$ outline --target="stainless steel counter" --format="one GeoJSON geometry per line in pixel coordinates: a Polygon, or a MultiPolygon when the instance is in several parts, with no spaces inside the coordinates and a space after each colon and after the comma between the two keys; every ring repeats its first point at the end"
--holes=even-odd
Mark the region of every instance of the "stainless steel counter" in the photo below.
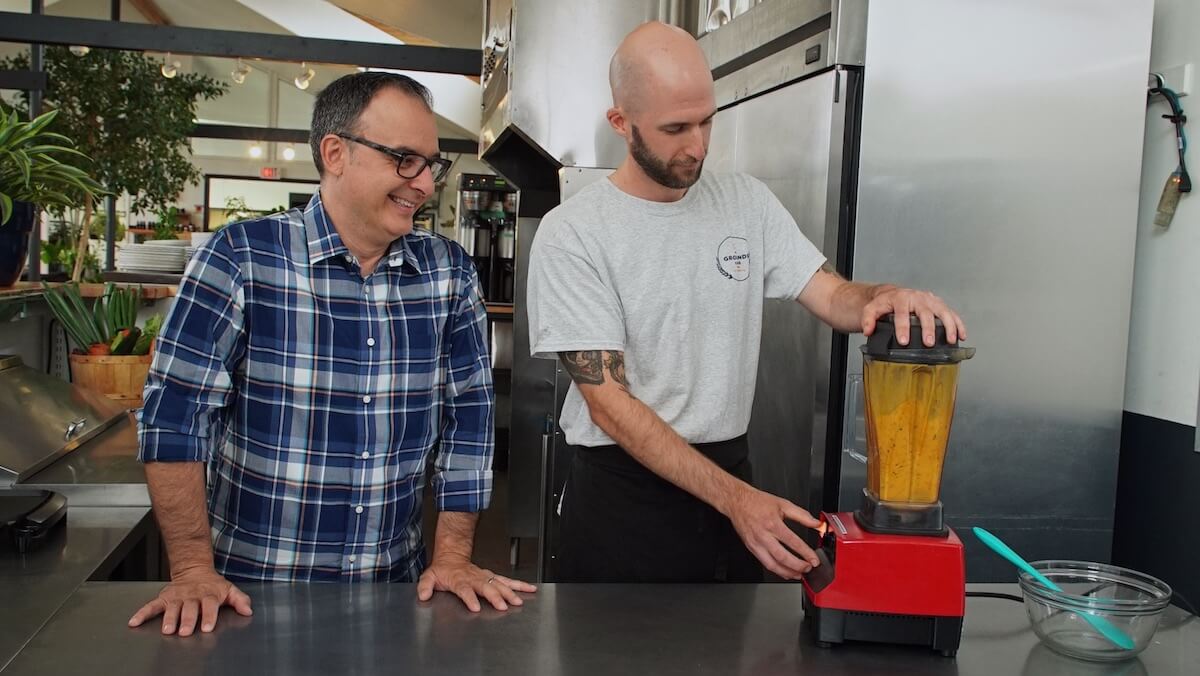
{"type": "Polygon", "coordinates": [[[145,507],[81,508],[68,505],[67,523],[31,552],[21,556],[5,544],[0,546],[0,666],[7,664],[85,581],[96,575],[106,575],[109,568],[121,560],[150,524],[150,510],[145,507]]]}
{"type": "MultiPolygon", "coordinates": [[[[242,619],[226,609],[216,633],[184,639],[160,636],[157,624],[130,631],[128,617],[160,588],[162,582],[87,582],[102,579],[153,528],[132,426],[121,423],[28,480],[24,485],[56,489],[70,496],[67,526],[25,557],[0,550],[0,667],[8,674],[196,674],[207,673],[366,674],[381,673],[462,674],[776,674],[1049,675],[1194,676],[1200,672],[1200,623],[1193,619],[1180,626],[1181,612],[1171,608],[1153,646],[1135,661],[1101,666],[1059,656],[1037,643],[1020,604],[994,599],[969,599],[962,646],[956,660],[948,660],[921,649],[850,645],[822,651],[802,632],[799,585],[719,586],[625,585],[547,585],[522,608],[503,614],[489,610],[474,616],[447,594],[426,605],[416,603],[414,585],[246,585],[255,602],[256,616],[242,619]],[[136,506],[92,507],[88,504],[136,506]]],[[[1016,591],[1015,585],[978,585],[971,588],[1016,591]]]]}
{"type": "MultiPolygon", "coordinates": [[[[226,609],[216,632],[184,639],[160,636],[157,625],[131,630],[124,625],[128,617],[160,588],[157,583],[90,583],[81,587],[3,673],[9,674],[297,674],[625,674],[771,674],[1052,675],[1193,676],[1200,672],[1200,623],[1194,621],[1160,630],[1153,645],[1135,661],[1102,666],[1060,657],[1038,644],[1020,604],[1002,600],[970,598],[961,651],[954,661],[921,649],[860,645],[818,649],[802,631],[799,585],[674,586],[670,585],[547,585],[523,607],[505,614],[488,610],[473,616],[454,598],[440,594],[429,605],[415,602],[415,585],[249,585],[256,615],[242,619],[226,609]]],[[[1181,613],[1172,608],[1166,623],[1178,622],[1181,613]]],[[[992,589],[1015,590],[1015,585],[987,585],[992,589]]]]}
{"type": "Polygon", "coordinates": [[[68,496],[69,509],[77,507],[149,507],[150,503],[143,466],[136,458],[138,444],[135,424],[130,416],[125,416],[82,446],[60,458],[49,466],[21,482],[18,487],[52,490],[68,496]]]}

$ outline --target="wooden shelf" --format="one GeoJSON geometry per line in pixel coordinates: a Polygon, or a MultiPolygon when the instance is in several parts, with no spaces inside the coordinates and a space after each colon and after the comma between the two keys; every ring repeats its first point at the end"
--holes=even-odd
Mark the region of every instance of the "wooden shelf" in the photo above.
{"type": "Polygon", "coordinates": [[[5,301],[25,299],[40,297],[43,292],[40,284],[31,284],[27,282],[17,282],[13,287],[9,288],[0,289],[0,301],[5,301]]]}
{"type": "MultiPolygon", "coordinates": [[[[0,289],[0,300],[40,297],[43,292],[41,282],[17,282],[11,289],[0,289]]],[[[155,284],[142,284],[142,298],[146,300],[153,300],[175,296],[177,288],[173,285],[155,284]]],[[[80,295],[85,298],[99,298],[103,293],[105,285],[101,283],[86,283],[80,285],[80,295]]],[[[137,283],[115,283],[120,287],[136,287],[137,283]]],[[[63,283],[48,283],[51,288],[63,286],[63,283]]]]}

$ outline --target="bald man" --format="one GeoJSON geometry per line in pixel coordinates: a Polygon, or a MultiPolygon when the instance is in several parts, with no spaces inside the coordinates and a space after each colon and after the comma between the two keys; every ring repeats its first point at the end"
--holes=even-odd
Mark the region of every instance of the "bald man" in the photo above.
{"type": "MultiPolygon", "coordinates": [[[[532,247],[528,289],[531,350],[536,356],[558,356],[573,379],[560,419],[567,441],[578,447],[561,504],[559,574],[561,581],[686,582],[761,581],[763,566],[784,579],[797,579],[819,563],[813,552],[785,523],[816,527],[819,522],[802,507],[752,487],[746,435],[755,389],[764,297],[794,299],[835,330],[872,333],[877,319],[891,312],[920,317],[924,343],[932,346],[936,316],[944,322],[948,341],[967,337],[962,319],[933,294],[887,285],[868,285],[839,278],[766,186],[749,176],[702,173],[716,109],[711,72],[695,40],[687,32],[659,23],[646,23],[627,36],[610,62],[613,107],[606,114],[612,129],[627,142],[628,155],[616,171],[545,215],[532,247]]],[[[897,326],[898,339],[907,345],[909,326],[897,326]]]]}

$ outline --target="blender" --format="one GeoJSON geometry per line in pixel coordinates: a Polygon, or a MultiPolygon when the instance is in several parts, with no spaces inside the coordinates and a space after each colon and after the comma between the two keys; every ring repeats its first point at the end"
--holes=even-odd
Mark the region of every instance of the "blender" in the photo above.
{"type": "Polygon", "coordinates": [[[965,607],[965,568],[962,544],[955,532],[944,524],[940,492],[941,476],[954,409],[959,363],[972,357],[976,350],[947,341],[943,325],[938,319],[934,346],[924,347],[918,318],[910,315],[910,345],[900,345],[895,338],[895,318],[890,315],[879,322],[863,348],[867,435],[867,483],[860,508],[853,512],[821,513],[820,544],[815,550],[821,564],[804,578],[806,619],[819,646],[828,647],[848,640],[923,645],[952,657],[957,652],[965,607]]]}

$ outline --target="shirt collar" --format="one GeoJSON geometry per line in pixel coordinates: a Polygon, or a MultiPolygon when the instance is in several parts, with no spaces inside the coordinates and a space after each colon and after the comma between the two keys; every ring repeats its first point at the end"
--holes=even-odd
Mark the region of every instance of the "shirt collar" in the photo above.
{"type": "MultiPolygon", "coordinates": [[[[315,264],[334,257],[351,257],[351,254],[343,242],[323,205],[319,189],[312,197],[303,212],[303,217],[307,240],[310,263],[315,264]]],[[[408,235],[392,242],[382,261],[389,267],[398,267],[407,262],[418,274],[424,273],[412,249],[410,242],[412,235],[408,235]]]]}

